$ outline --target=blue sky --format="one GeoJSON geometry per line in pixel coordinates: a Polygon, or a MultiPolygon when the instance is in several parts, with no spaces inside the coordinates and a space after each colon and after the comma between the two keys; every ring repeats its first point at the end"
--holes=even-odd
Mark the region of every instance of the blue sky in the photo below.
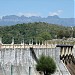
{"type": "Polygon", "coordinates": [[[7,15],[18,15],[19,16],[24,15],[29,17],[30,16],[40,16],[45,17],[49,16],[58,15],[60,17],[64,18],[68,18],[75,17],[74,14],[75,9],[74,11],[75,8],[74,7],[75,0],[0,0],[0,17],[7,15]]]}

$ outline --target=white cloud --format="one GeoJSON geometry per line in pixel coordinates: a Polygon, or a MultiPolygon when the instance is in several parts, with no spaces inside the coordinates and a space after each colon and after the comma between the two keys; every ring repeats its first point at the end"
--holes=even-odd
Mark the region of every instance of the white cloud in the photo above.
{"type": "Polygon", "coordinates": [[[63,10],[59,10],[56,12],[61,13],[63,12],[63,10]]]}
{"type": "Polygon", "coordinates": [[[63,11],[64,10],[59,10],[55,12],[49,12],[49,16],[59,15],[58,16],[63,12],[63,11]]]}
{"type": "Polygon", "coordinates": [[[31,13],[29,12],[27,13],[18,13],[18,16],[22,16],[23,15],[27,17],[36,16],[40,16],[40,13],[36,13],[32,12],[31,13]]]}
{"type": "Polygon", "coordinates": [[[49,16],[59,15],[59,14],[55,12],[51,12],[50,11],[49,16]]]}

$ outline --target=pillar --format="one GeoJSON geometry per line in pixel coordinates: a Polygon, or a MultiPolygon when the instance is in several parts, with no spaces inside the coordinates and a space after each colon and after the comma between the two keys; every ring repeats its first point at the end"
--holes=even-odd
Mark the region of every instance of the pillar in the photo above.
{"type": "Polygon", "coordinates": [[[62,49],[62,56],[64,56],[65,52],[64,46],[62,49]]]}
{"type": "Polygon", "coordinates": [[[40,46],[40,42],[39,40],[39,44],[40,46]]]}
{"type": "Polygon", "coordinates": [[[0,44],[2,44],[2,38],[0,36],[0,44]]]}
{"type": "Polygon", "coordinates": [[[29,45],[31,45],[31,40],[29,40],[29,45]]]}
{"type": "Polygon", "coordinates": [[[36,45],[38,45],[37,40],[36,41],[36,45]]]}
{"type": "Polygon", "coordinates": [[[21,45],[24,45],[24,38],[21,42],[21,45]]]}
{"type": "Polygon", "coordinates": [[[71,47],[69,47],[69,55],[71,55],[71,47]]]}
{"type": "Polygon", "coordinates": [[[1,48],[2,42],[2,38],[0,36],[0,50],[1,48]]]}
{"type": "Polygon", "coordinates": [[[33,38],[32,40],[32,46],[33,44],[33,38]]]}
{"type": "Polygon", "coordinates": [[[12,39],[12,44],[11,42],[12,46],[13,51],[14,49],[14,36],[12,39]]]}
{"type": "Polygon", "coordinates": [[[14,36],[12,39],[12,44],[14,44],[14,36]]]}
{"type": "Polygon", "coordinates": [[[42,40],[42,45],[44,45],[43,42],[42,40]]]}
{"type": "Polygon", "coordinates": [[[73,48],[71,46],[71,56],[73,54],[72,50],[73,48]]]}
{"type": "Polygon", "coordinates": [[[65,56],[69,55],[68,54],[68,47],[66,47],[65,56]]]}
{"type": "Polygon", "coordinates": [[[67,54],[67,47],[64,47],[64,56],[68,55],[67,54]]]}

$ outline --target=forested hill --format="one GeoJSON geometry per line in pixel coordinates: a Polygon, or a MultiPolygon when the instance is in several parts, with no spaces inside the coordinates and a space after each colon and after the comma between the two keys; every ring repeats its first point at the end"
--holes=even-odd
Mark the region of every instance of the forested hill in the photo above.
{"type": "Polygon", "coordinates": [[[27,44],[29,40],[31,43],[32,38],[35,44],[36,39],[37,41],[41,40],[40,41],[44,40],[48,40],[56,38],[64,38],[62,37],[68,38],[72,36],[72,31],[74,34],[73,35],[75,38],[75,28],[74,26],[73,31],[71,27],[60,26],[58,25],[45,23],[43,22],[37,22],[33,23],[29,23],[23,24],[19,24],[11,26],[0,26],[0,37],[2,37],[3,41],[2,39],[3,43],[11,43],[12,40],[11,40],[14,36],[15,42],[16,43],[21,43],[21,39],[22,41],[24,39],[27,44]]]}

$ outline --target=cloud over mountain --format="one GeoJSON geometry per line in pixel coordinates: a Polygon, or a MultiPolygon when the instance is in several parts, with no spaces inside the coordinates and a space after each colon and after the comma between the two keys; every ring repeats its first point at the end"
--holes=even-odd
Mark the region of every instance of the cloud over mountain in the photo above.
{"type": "Polygon", "coordinates": [[[63,11],[64,10],[60,10],[53,12],[49,12],[49,16],[59,15],[58,16],[63,12],[63,11]]]}
{"type": "Polygon", "coordinates": [[[24,13],[18,13],[18,16],[22,16],[23,15],[27,17],[36,16],[40,16],[40,14],[39,13],[31,12],[26,12],[24,13]]]}

